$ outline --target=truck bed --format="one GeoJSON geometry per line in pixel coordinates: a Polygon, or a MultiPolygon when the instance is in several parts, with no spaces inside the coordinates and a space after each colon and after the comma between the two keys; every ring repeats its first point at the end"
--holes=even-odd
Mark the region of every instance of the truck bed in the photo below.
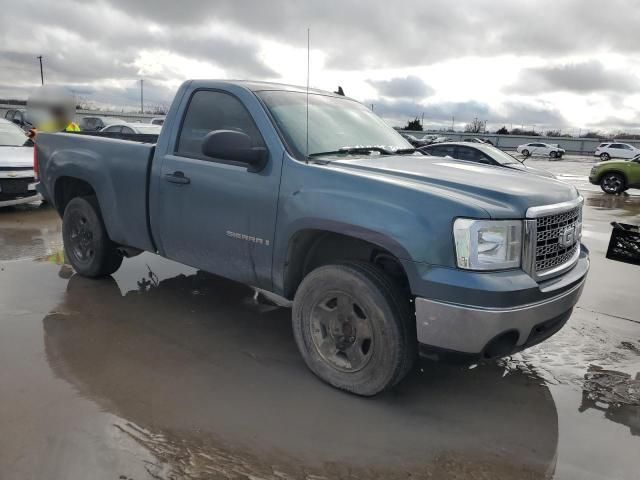
{"type": "Polygon", "coordinates": [[[103,214],[103,219],[112,240],[117,243],[146,250],[155,250],[150,232],[148,210],[148,193],[150,169],[156,144],[100,136],[65,133],[38,133],[36,145],[41,182],[38,189],[48,201],[59,208],[64,199],[59,188],[70,177],[82,180],[93,186],[103,214]]]}
{"type": "Polygon", "coordinates": [[[76,135],[81,135],[99,137],[116,139],[125,140],[143,143],[150,143],[154,144],[157,143],[159,135],[152,134],[126,133],[105,132],[95,131],[81,131],[77,132],[69,132],[76,135]]]}

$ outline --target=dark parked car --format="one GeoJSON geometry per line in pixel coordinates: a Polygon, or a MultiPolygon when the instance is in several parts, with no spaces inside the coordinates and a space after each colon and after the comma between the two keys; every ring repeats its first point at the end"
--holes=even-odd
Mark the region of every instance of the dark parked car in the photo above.
{"type": "Polygon", "coordinates": [[[482,143],[460,142],[446,142],[419,148],[419,151],[426,155],[441,157],[448,156],[455,159],[464,160],[472,162],[509,168],[524,171],[546,177],[551,178],[556,178],[551,172],[545,170],[527,166],[522,162],[494,146],[482,143]]]}
{"type": "Polygon", "coordinates": [[[79,126],[82,131],[100,131],[105,128],[111,125],[116,124],[127,123],[121,119],[116,117],[94,116],[86,116],[81,119],[79,126]]]}
{"type": "Polygon", "coordinates": [[[5,114],[5,119],[19,126],[24,130],[30,130],[33,126],[27,119],[27,115],[25,111],[20,110],[16,109],[10,109],[5,114]]]}

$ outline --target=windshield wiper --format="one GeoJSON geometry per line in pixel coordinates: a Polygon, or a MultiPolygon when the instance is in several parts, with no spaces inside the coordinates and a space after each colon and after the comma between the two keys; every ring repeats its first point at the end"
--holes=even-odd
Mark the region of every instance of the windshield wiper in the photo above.
{"type": "Polygon", "coordinates": [[[414,153],[417,149],[409,148],[405,149],[391,150],[375,146],[355,146],[351,147],[342,147],[337,150],[321,152],[315,152],[308,155],[309,158],[327,155],[356,154],[369,154],[373,152],[377,152],[383,155],[405,154],[414,153]]]}

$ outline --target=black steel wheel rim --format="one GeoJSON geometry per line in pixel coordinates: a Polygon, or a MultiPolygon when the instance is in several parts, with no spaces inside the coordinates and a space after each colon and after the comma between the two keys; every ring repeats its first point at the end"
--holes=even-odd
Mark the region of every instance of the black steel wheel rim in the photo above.
{"type": "Polygon", "coordinates": [[[324,295],[313,307],[311,311],[311,335],[315,348],[324,361],[337,370],[345,372],[356,372],[365,367],[372,357],[374,345],[373,330],[370,318],[366,311],[355,299],[345,292],[335,291],[324,295]]]}
{"type": "Polygon", "coordinates": [[[614,175],[609,175],[604,178],[603,183],[603,187],[607,192],[612,193],[616,193],[621,190],[622,186],[622,181],[618,176],[614,175]]]}
{"type": "Polygon", "coordinates": [[[87,218],[83,214],[78,214],[73,216],[71,220],[69,240],[71,253],[76,257],[76,259],[84,263],[88,262],[95,256],[95,250],[93,234],[87,218]]]}

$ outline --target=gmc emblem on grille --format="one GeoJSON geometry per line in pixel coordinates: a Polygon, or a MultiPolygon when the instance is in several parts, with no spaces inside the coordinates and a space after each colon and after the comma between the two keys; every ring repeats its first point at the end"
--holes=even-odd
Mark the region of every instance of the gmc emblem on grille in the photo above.
{"type": "Polygon", "coordinates": [[[561,229],[559,234],[558,241],[559,246],[565,248],[570,246],[575,243],[575,234],[576,232],[575,225],[571,225],[573,226],[568,226],[561,229]]]}

